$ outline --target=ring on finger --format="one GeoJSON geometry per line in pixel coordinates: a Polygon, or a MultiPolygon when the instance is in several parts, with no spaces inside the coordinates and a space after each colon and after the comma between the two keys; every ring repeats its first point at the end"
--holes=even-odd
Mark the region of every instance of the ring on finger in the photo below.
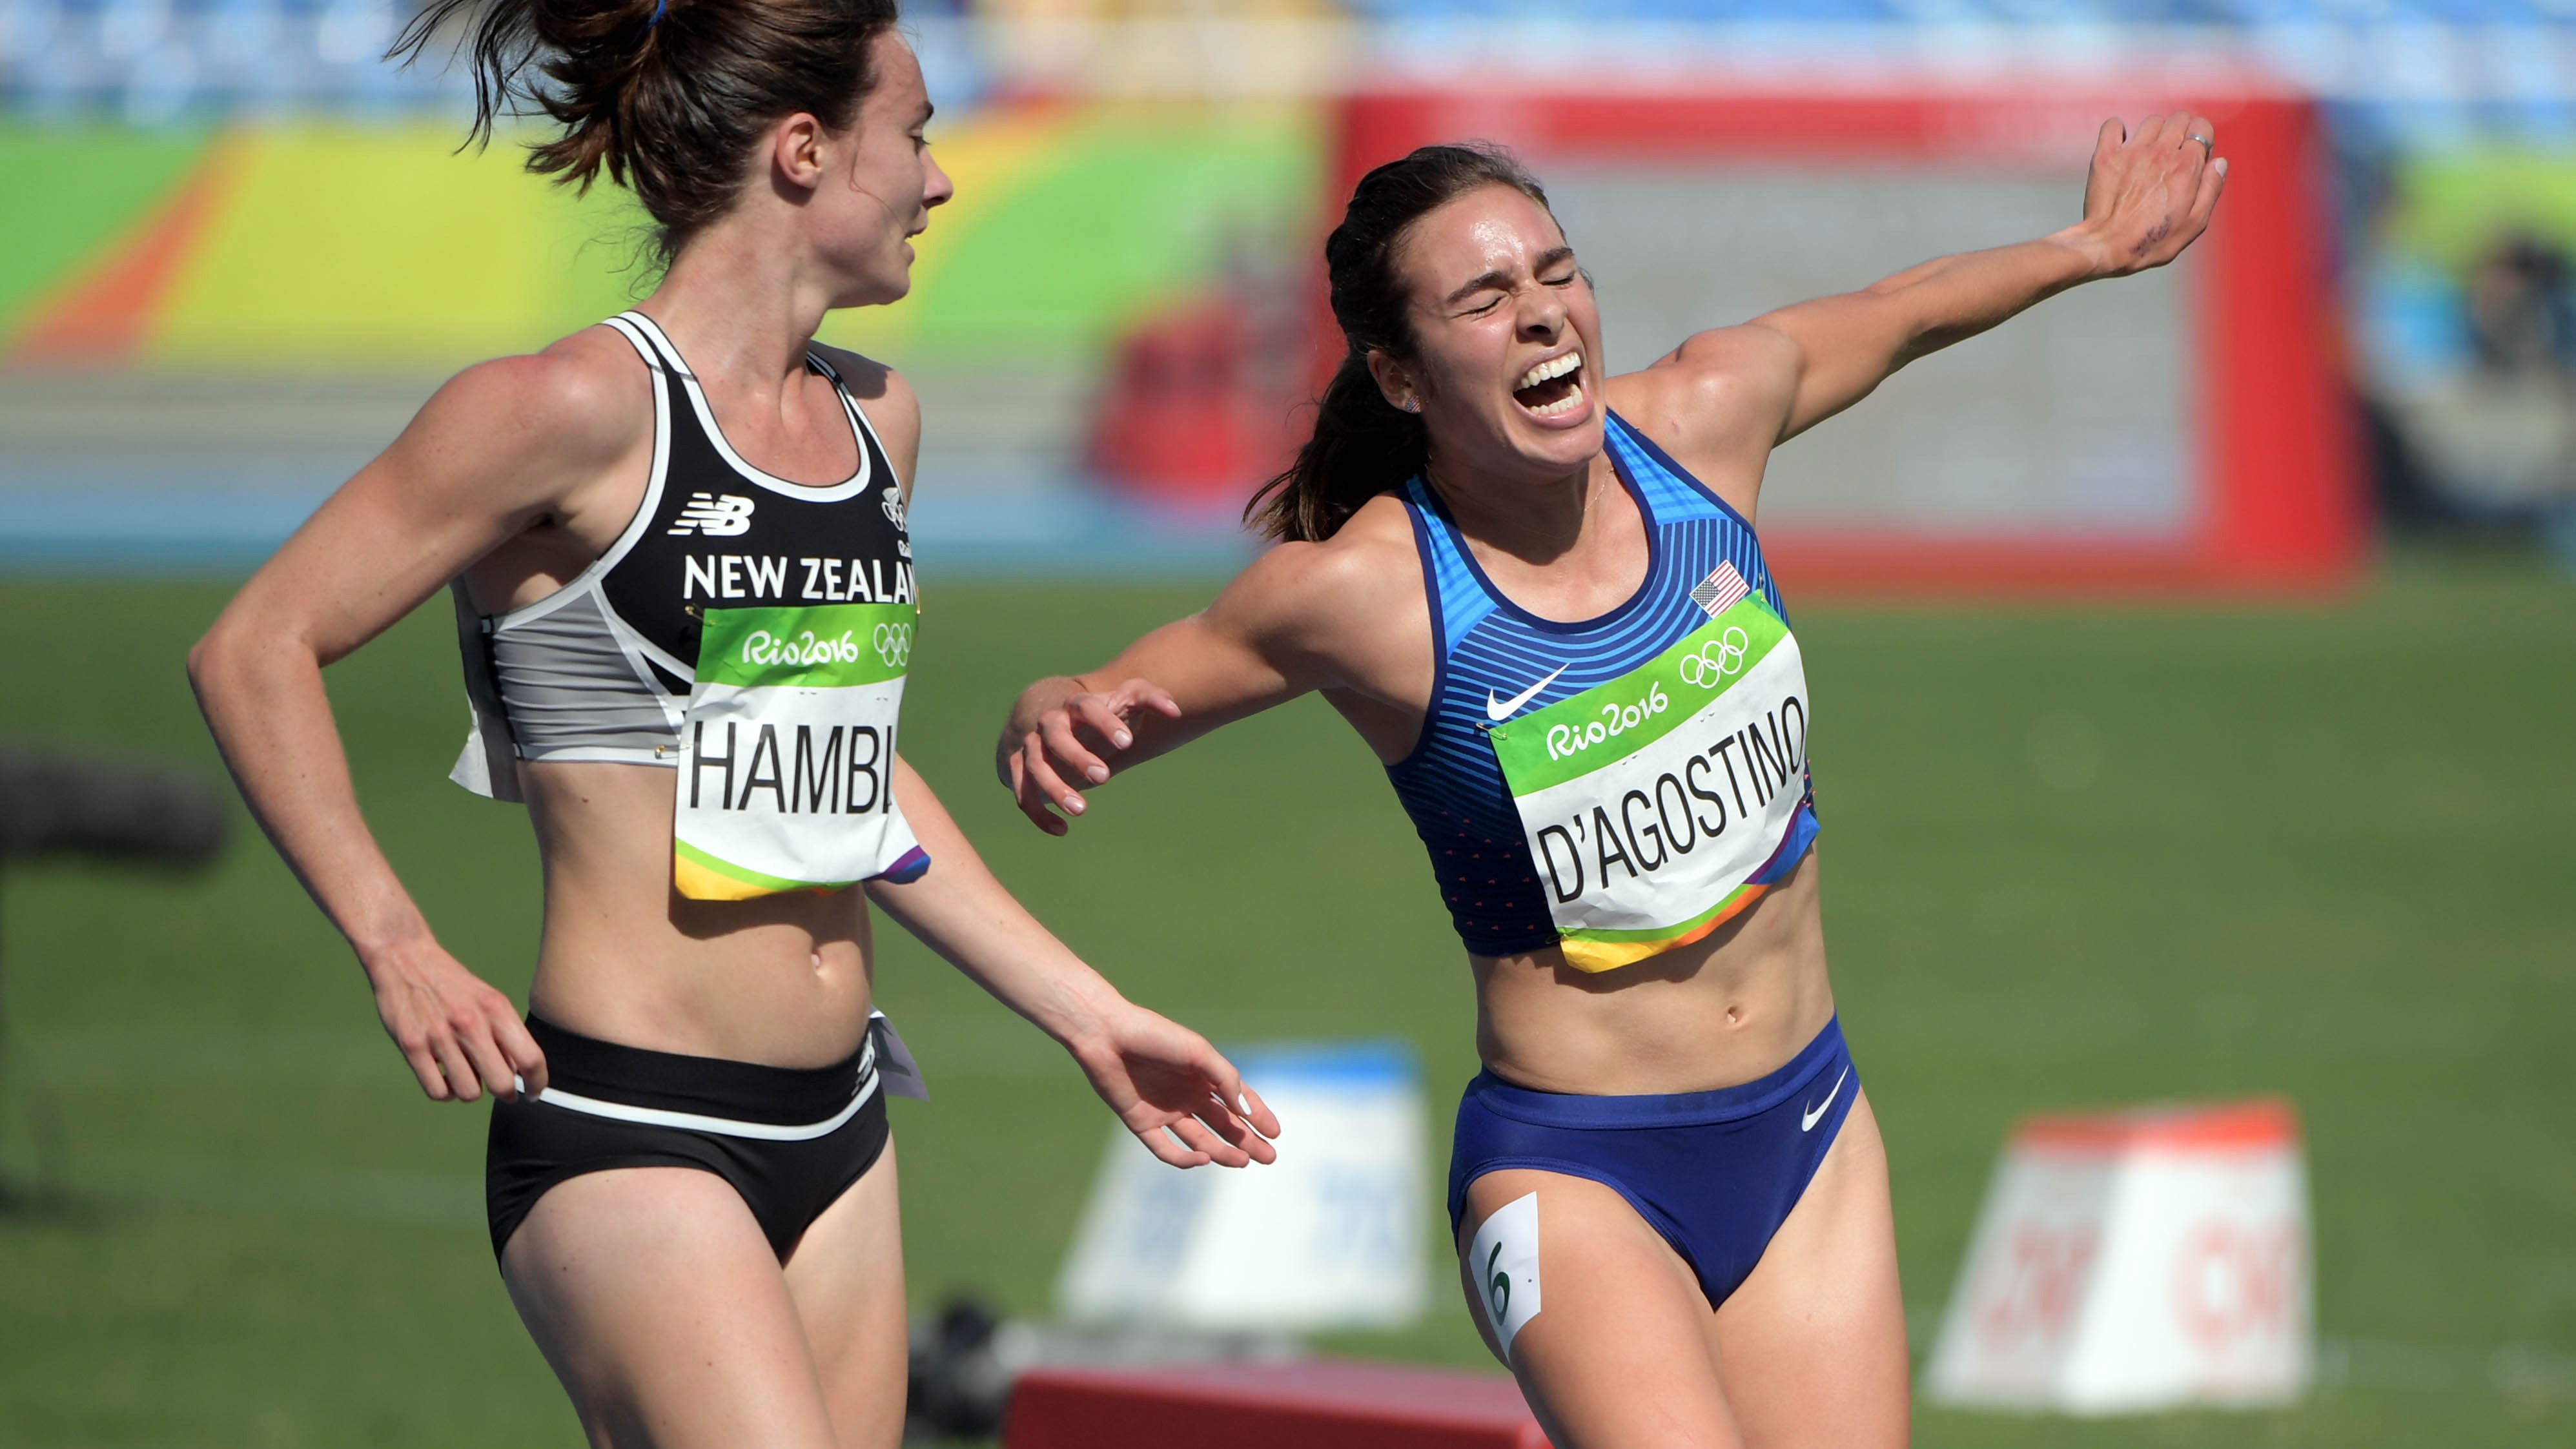
{"type": "Polygon", "coordinates": [[[2199,143],[2204,147],[2205,153],[2214,150],[2214,137],[2202,135],[2197,133],[2187,133],[2187,139],[2199,143]]]}

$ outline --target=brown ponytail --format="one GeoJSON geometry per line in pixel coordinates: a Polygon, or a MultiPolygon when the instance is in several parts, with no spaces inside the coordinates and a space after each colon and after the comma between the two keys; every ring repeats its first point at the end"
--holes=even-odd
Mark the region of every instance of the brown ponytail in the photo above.
{"type": "Polygon", "coordinates": [[[1486,143],[1429,145],[1368,172],[1355,188],[1344,217],[1325,242],[1331,305],[1348,349],[1319,402],[1314,430],[1290,467],[1263,485],[1246,505],[1245,519],[1257,532],[1281,541],[1319,541],[1330,537],[1371,498],[1399,488],[1428,464],[1428,438],[1422,419],[1388,403],[1369,368],[1368,354],[1381,351],[1402,360],[1414,355],[1404,286],[1395,256],[1410,225],[1447,202],[1486,185],[1507,185],[1547,207],[1540,183],[1506,151],[1486,143]]]}
{"type": "Polygon", "coordinates": [[[727,211],[750,178],[746,163],[765,128],[786,116],[808,113],[834,132],[847,129],[874,78],[867,70],[868,45],[899,18],[897,0],[428,0],[402,30],[388,56],[414,60],[451,21],[469,25],[477,107],[468,142],[488,142],[497,118],[535,107],[562,127],[559,136],[531,147],[527,168],[585,192],[602,172],[633,194],[658,226],[657,257],[665,266],[694,233],[727,211]]]}

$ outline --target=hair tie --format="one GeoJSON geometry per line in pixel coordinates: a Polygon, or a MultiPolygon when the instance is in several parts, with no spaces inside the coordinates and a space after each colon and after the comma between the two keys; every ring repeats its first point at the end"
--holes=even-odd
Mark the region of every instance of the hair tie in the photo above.
{"type": "Polygon", "coordinates": [[[648,31],[656,27],[664,16],[667,8],[668,0],[656,0],[655,8],[648,21],[647,27],[648,31]]]}

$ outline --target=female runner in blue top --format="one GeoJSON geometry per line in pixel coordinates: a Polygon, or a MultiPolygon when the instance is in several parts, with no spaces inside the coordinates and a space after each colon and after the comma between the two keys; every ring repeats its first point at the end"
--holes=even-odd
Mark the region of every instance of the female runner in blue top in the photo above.
{"type": "Polygon", "coordinates": [[[891,0],[432,0],[415,19],[411,45],[448,20],[471,19],[482,120],[531,89],[561,130],[535,149],[532,168],[587,185],[605,171],[659,224],[666,272],[638,308],[531,354],[480,363],[445,384],[388,450],[345,484],[243,588],[190,657],[190,673],[221,749],[262,826],[361,959],[383,1024],[432,1100],[493,1098],[486,1175],[491,1238],[510,1296],[598,1446],[891,1449],[905,1422],[905,1296],[885,1095],[903,1082],[899,1044],[872,1024],[872,902],[1066,1047],[1131,1130],[1174,1165],[1270,1161],[1273,1121],[1204,1040],[1125,999],[1010,898],[896,747],[917,602],[905,521],[921,427],[914,395],[887,366],[812,342],[826,311],[904,297],[917,235],[952,191],[923,137],[932,109],[891,0]],[[454,580],[477,729],[454,778],[481,793],[525,801],[540,851],[545,909],[527,1017],[444,949],[371,836],[353,793],[321,673],[454,580]]]}
{"type": "Polygon", "coordinates": [[[1536,182],[1500,152],[1431,146],[1366,175],[1326,247],[1333,306],[1349,347],[1296,464],[1256,500],[1261,525],[1281,541],[1198,615],[1155,630],[1091,675],[1040,681],[1023,694],[1002,737],[998,765],[1032,820],[1058,834],[1117,759],[1137,760],[1310,690],[1321,691],[1377,752],[1428,849],[1476,979],[1483,1063],[1459,1110],[1448,1194],[1465,1289],[1489,1345],[1510,1365],[1559,1449],[1901,1445],[1908,1436],[1907,1356],[1883,1144],[1837,1025],[1823,947],[1806,744],[1813,711],[1797,646],[1751,523],[1770,450],[1861,399],[1894,370],[2077,283],[2165,264],[2201,234],[2224,178],[2207,120],[2180,114],[2100,131],[2079,222],[2045,239],[1930,262],[1867,287],[1694,336],[1646,371],[1605,379],[1597,304],[1536,182]]]}

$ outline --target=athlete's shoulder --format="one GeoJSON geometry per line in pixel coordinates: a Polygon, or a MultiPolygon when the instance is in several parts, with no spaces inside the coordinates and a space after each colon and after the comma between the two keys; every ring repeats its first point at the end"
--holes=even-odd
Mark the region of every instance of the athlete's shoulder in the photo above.
{"type": "Polygon", "coordinates": [[[1327,540],[1280,543],[1263,555],[1246,575],[1258,573],[1275,592],[1317,599],[1367,598],[1384,591],[1389,585],[1409,582],[1418,589],[1419,575],[1411,526],[1402,501],[1390,493],[1368,500],[1327,540]]]}
{"type": "Polygon", "coordinates": [[[1741,439],[1768,450],[1794,396],[1802,356],[1796,343],[1783,332],[1753,323],[1701,331],[1643,370],[1609,379],[1608,401],[1630,424],[1677,456],[1741,439]]]}
{"type": "Polygon", "coordinates": [[[637,353],[607,327],[594,327],[556,342],[540,352],[486,360],[455,375],[430,398],[405,434],[404,441],[447,461],[533,467],[543,474],[615,462],[652,428],[651,374],[637,353]]]}
{"type": "Polygon", "coordinates": [[[908,382],[890,365],[840,347],[814,341],[810,348],[838,374],[842,385],[866,415],[892,459],[907,489],[911,486],[918,456],[921,425],[919,398],[908,382]]]}
{"type": "Polygon", "coordinates": [[[1418,612],[1423,581],[1403,503],[1392,495],[1382,495],[1366,503],[1327,540],[1280,543],[1268,550],[1240,575],[1221,601],[1259,632],[1318,644],[1383,624],[1388,619],[1418,612]]]}
{"type": "Polygon", "coordinates": [[[810,344],[811,350],[831,366],[854,399],[870,409],[873,418],[880,403],[889,409],[905,411],[917,416],[919,406],[917,396],[907,381],[890,365],[850,350],[817,341],[810,344]]]}

